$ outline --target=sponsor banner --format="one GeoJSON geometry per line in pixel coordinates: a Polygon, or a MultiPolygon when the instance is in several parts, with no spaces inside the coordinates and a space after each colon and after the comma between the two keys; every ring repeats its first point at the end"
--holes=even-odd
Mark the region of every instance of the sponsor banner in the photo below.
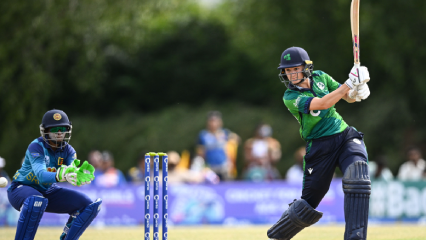
{"type": "MultiPolygon", "coordinates": [[[[215,185],[169,185],[168,192],[168,224],[173,225],[204,224],[272,224],[276,222],[294,199],[300,199],[302,186],[287,183],[282,181],[264,183],[232,182],[215,185]]],[[[374,182],[370,208],[370,220],[389,221],[401,220],[418,221],[425,221],[426,215],[426,182],[374,182]]],[[[144,223],[145,217],[145,192],[144,185],[130,185],[118,188],[97,188],[89,185],[75,189],[84,193],[94,200],[99,197],[103,199],[102,209],[92,224],[96,226],[113,225],[139,225],[144,223]]],[[[340,223],[344,222],[343,202],[344,198],[340,179],[334,179],[331,184],[329,191],[317,209],[325,214],[319,223],[340,223]]],[[[13,209],[8,202],[6,188],[1,188],[0,193],[0,225],[16,225],[20,213],[13,209]]],[[[40,224],[46,226],[63,226],[69,218],[68,214],[61,214],[45,213],[40,224]]],[[[162,218],[162,206],[160,206],[160,226],[162,218]]],[[[163,198],[161,191],[159,196],[163,198]]],[[[154,219],[151,217],[151,225],[154,219]]],[[[149,215],[154,216],[152,211],[149,215]]]]}
{"type": "Polygon", "coordinates": [[[370,212],[369,216],[371,220],[382,220],[415,221],[421,223],[426,223],[426,181],[412,182],[391,181],[387,182],[376,181],[372,183],[372,193],[370,201],[370,212]]]}

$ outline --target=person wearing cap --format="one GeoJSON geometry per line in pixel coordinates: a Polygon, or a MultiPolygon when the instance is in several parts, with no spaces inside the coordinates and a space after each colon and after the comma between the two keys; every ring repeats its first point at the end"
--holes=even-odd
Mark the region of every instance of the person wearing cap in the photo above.
{"type": "Polygon", "coordinates": [[[337,112],[334,105],[342,99],[350,103],[367,99],[370,93],[367,83],[370,79],[367,67],[354,66],[349,73],[349,77],[342,85],[325,72],[319,70],[313,71],[313,63],[305,50],[299,47],[290,47],[282,53],[279,66],[279,78],[287,87],[283,99],[285,105],[300,124],[299,134],[306,142],[306,152],[303,165],[303,186],[301,199],[295,200],[289,204],[289,208],[283,213],[281,218],[267,232],[267,236],[271,239],[290,239],[303,229],[319,221],[323,214],[316,209],[328,190],[337,165],[343,173],[342,185],[345,196],[344,200],[345,224],[344,240],[357,239],[366,239],[369,207],[369,197],[371,193],[371,183],[369,178],[367,153],[363,139],[364,134],[349,126],[337,112]]]}
{"type": "Polygon", "coordinates": [[[80,162],[77,158],[76,151],[69,143],[72,132],[72,124],[66,113],[60,110],[55,109],[45,112],[39,127],[41,136],[37,138],[29,144],[22,166],[15,174],[12,182],[7,191],[9,201],[16,210],[21,211],[17,226],[15,240],[34,239],[40,220],[45,212],[64,214],[69,214],[70,216],[60,237],[61,240],[74,240],[78,239],[96,216],[100,210],[102,199],[92,201],[87,195],[75,190],[58,186],[56,182],[67,182],[75,186],[80,186],[91,183],[94,178],[94,168],[86,161],[80,166],[80,162]]]}

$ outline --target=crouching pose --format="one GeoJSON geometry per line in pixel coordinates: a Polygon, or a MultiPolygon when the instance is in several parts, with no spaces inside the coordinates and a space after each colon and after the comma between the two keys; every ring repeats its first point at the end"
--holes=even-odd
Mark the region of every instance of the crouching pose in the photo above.
{"type": "Polygon", "coordinates": [[[17,226],[15,240],[30,240],[34,239],[39,223],[44,212],[59,213],[68,213],[70,217],[60,238],[62,240],[75,240],[79,238],[92,221],[97,215],[101,206],[102,200],[98,199],[94,202],[85,195],[77,191],[57,186],[55,182],[68,182],[75,186],[79,186],[89,184],[94,178],[94,168],[86,161],[79,167],[80,161],[76,159],[76,152],[72,146],[68,144],[71,137],[72,125],[67,116],[63,111],[54,109],[49,111],[44,114],[40,128],[41,137],[38,138],[31,142],[26,152],[24,161],[21,168],[15,174],[11,185],[8,189],[8,198],[10,203],[16,210],[20,211],[20,215],[17,226]]]}
{"type": "Polygon", "coordinates": [[[286,240],[290,239],[303,229],[312,225],[319,221],[323,214],[315,210],[327,192],[337,165],[343,173],[344,209],[346,223],[344,236],[344,240],[365,240],[367,235],[367,229],[369,205],[369,198],[371,191],[371,187],[369,175],[367,154],[363,139],[364,134],[349,126],[336,111],[334,106],[341,98],[350,103],[357,101],[365,100],[370,94],[367,84],[369,80],[369,73],[366,67],[353,67],[349,74],[349,78],[344,84],[340,84],[327,74],[321,71],[313,71],[313,64],[305,50],[298,47],[292,47],[285,50],[282,55],[279,67],[280,72],[279,76],[281,80],[287,86],[283,99],[286,106],[301,125],[300,130],[301,137],[306,141],[306,154],[304,158],[304,172],[303,187],[301,199],[295,200],[283,214],[276,224],[266,232],[270,239],[286,240]]]}

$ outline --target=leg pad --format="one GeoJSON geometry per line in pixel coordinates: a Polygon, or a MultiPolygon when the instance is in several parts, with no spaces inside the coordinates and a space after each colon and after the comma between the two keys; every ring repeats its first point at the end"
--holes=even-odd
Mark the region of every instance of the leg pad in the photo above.
{"type": "Polygon", "coordinates": [[[295,235],[306,227],[310,226],[319,221],[323,214],[313,208],[304,200],[300,199],[301,200],[295,200],[290,206],[283,214],[279,221],[268,230],[267,235],[270,239],[285,240],[291,239],[295,235]]]}
{"type": "Polygon", "coordinates": [[[345,218],[346,222],[344,238],[346,240],[365,240],[367,233],[369,202],[371,191],[371,184],[368,169],[368,164],[363,161],[356,161],[350,165],[345,172],[343,179],[343,190],[345,194],[344,204],[345,218]]]}
{"type": "Polygon", "coordinates": [[[97,200],[86,207],[82,212],[77,215],[73,221],[71,221],[71,226],[68,231],[68,233],[66,233],[65,240],[78,240],[83,233],[97,215],[101,208],[102,201],[101,199],[97,199],[97,200]]]}
{"type": "Polygon", "coordinates": [[[24,202],[21,208],[20,216],[18,222],[16,233],[15,240],[33,240],[39,225],[39,223],[43,215],[48,203],[48,199],[41,196],[29,196],[24,202]]]}

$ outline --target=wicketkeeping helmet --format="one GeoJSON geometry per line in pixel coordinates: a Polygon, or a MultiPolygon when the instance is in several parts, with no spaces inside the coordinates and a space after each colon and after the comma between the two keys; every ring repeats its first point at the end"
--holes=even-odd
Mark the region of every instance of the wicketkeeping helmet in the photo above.
{"type": "Polygon", "coordinates": [[[297,47],[291,47],[282,52],[280,63],[278,69],[280,70],[279,77],[282,82],[288,87],[294,85],[296,85],[302,82],[307,78],[311,77],[313,70],[313,63],[310,59],[307,52],[303,48],[297,47]],[[294,83],[290,82],[285,72],[285,68],[290,68],[295,67],[303,65],[304,67],[302,71],[304,78],[299,81],[300,82],[294,83]]]}
{"type": "Polygon", "coordinates": [[[71,138],[72,128],[72,124],[69,119],[65,112],[57,109],[53,109],[46,112],[43,117],[40,126],[40,133],[46,143],[52,147],[61,148],[68,144],[71,138]],[[45,132],[45,131],[55,127],[65,127],[67,131],[61,131],[53,133],[49,131],[45,132]]]}

